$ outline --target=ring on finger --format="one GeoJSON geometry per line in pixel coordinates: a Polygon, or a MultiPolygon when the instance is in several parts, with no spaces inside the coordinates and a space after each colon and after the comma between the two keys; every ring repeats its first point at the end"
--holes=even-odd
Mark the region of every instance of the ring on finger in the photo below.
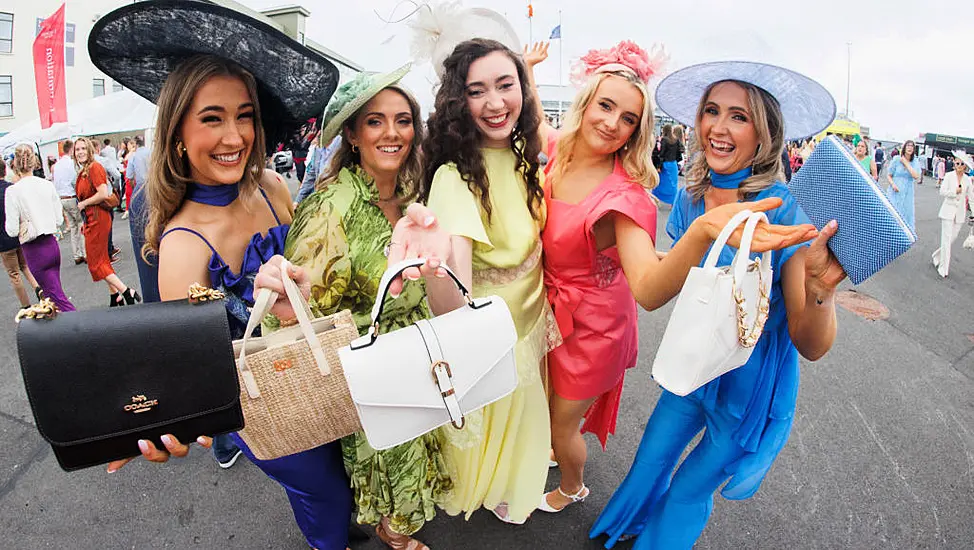
{"type": "Polygon", "coordinates": [[[384,247],[384,249],[383,253],[385,257],[388,257],[390,253],[392,246],[400,246],[403,244],[395,241],[391,241],[388,245],[384,247]]]}

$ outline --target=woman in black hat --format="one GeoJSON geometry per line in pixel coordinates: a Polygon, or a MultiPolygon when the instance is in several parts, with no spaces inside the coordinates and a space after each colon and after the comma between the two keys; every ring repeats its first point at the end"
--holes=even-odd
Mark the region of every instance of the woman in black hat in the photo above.
{"type": "MultiPolygon", "coordinates": [[[[292,214],[290,194],[282,179],[265,168],[266,142],[294,128],[290,124],[321,112],[337,84],[337,69],[326,60],[269,27],[229,9],[202,2],[149,1],[116,10],[98,22],[92,32],[89,49],[96,66],[116,80],[158,104],[158,118],[146,192],[149,205],[144,256],[157,256],[161,299],[185,299],[187,287],[201,280],[224,292],[233,338],[242,338],[253,302],[253,280],[260,265],[282,251],[292,214]],[[118,56],[117,41],[126,42],[125,57],[118,56]]],[[[309,545],[322,550],[346,548],[352,500],[338,442],[274,460],[258,461],[238,436],[231,434],[233,441],[261,470],[284,486],[296,520],[309,545]]],[[[170,456],[185,457],[189,448],[170,435],[162,438],[167,449],[156,449],[150,441],[140,441],[140,452],[150,461],[165,462],[170,456]]],[[[208,447],[213,441],[202,435],[197,442],[208,447]]],[[[124,461],[109,464],[110,473],[123,465],[124,461]]]]}

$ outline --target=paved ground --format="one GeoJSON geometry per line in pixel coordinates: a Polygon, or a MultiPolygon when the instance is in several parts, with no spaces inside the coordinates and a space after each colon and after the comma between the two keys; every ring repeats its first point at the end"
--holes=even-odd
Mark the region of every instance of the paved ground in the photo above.
{"type": "MultiPolygon", "coordinates": [[[[718,499],[713,519],[697,545],[703,548],[974,548],[974,339],[974,254],[956,245],[950,280],[941,281],[928,259],[939,238],[937,191],[929,182],[916,190],[920,241],[915,248],[858,290],[880,299],[892,311],[888,321],[867,321],[840,310],[840,333],[832,353],[816,364],[804,364],[802,387],[793,435],[757,496],[741,503],[718,499]]],[[[15,353],[13,321],[7,321],[0,338],[0,548],[305,548],[281,490],[244,459],[229,471],[221,471],[207,454],[196,449],[190,458],[159,467],[140,461],[111,476],[99,468],[68,474],[59,469],[47,444],[37,435],[25,397],[15,353]]],[[[422,538],[436,549],[593,549],[601,546],[587,539],[587,530],[627,470],[658,391],[650,376],[650,364],[670,311],[666,310],[640,316],[642,359],[627,381],[617,435],[603,454],[591,439],[587,478],[593,497],[557,516],[539,514],[523,527],[504,526],[486,512],[477,513],[469,523],[440,516],[423,530],[422,538]]],[[[105,287],[92,283],[84,265],[63,265],[64,286],[80,309],[106,307],[105,287]]],[[[137,282],[126,229],[120,222],[114,237],[126,251],[118,272],[126,282],[137,282]]],[[[0,284],[0,318],[12,319],[17,309],[8,285],[0,284]]],[[[376,540],[359,546],[363,550],[383,548],[376,540]]],[[[72,257],[65,244],[62,257],[72,257]]],[[[548,483],[557,484],[556,471],[548,483]]]]}

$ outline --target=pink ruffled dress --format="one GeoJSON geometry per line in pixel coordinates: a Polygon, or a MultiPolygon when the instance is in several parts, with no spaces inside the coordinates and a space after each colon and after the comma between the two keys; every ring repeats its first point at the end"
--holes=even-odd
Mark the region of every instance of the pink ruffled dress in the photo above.
{"type": "MultiPolygon", "coordinates": [[[[582,432],[595,433],[605,450],[608,435],[614,433],[623,384],[625,371],[635,366],[638,350],[637,307],[624,274],[616,247],[598,251],[592,228],[606,214],[613,213],[626,216],[646,231],[655,242],[657,210],[647,191],[641,185],[632,182],[617,158],[612,173],[576,205],[552,198],[551,184],[546,185],[545,192],[548,220],[542,235],[545,285],[564,343],[550,352],[548,358],[549,375],[553,390],[560,397],[571,400],[597,399],[586,413],[582,432]]],[[[548,148],[549,160],[546,172],[555,164],[553,142],[548,148]]]]}

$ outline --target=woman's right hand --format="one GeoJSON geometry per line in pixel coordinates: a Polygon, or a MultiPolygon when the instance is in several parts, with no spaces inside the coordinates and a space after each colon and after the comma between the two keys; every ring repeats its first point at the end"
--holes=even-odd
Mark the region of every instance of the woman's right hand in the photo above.
{"type": "MultiPolygon", "coordinates": [[[[812,224],[803,224],[791,226],[775,225],[762,221],[755,228],[750,251],[760,253],[765,251],[782,249],[814,239],[819,233],[812,224]]],[[[746,210],[754,212],[766,212],[779,207],[783,202],[781,198],[772,197],[753,202],[743,202],[726,204],[713,208],[695,220],[691,226],[697,225],[709,241],[714,241],[730,220],[739,212],[746,210]]],[[[745,224],[741,223],[727,241],[728,246],[739,248],[745,224]]]]}
{"type": "MultiPolygon", "coordinates": [[[[147,461],[158,463],[166,463],[172,455],[181,458],[187,456],[190,446],[182,444],[174,435],[166,434],[161,437],[162,441],[165,446],[166,450],[157,449],[151,440],[139,440],[139,448],[142,455],[147,461]]],[[[137,457],[133,457],[111,462],[107,468],[107,473],[114,473],[137,457]]],[[[205,448],[210,448],[212,445],[212,438],[205,436],[201,436],[196,439],[196,443],[205,448]]]]}
{"type": "MultiPolygon", "coordinates": [[[[281,265],[284,260],[283,256],[275,255],[266,263],[261,266],[255,278],[254,285],[255,294],[259,289],[266,288],[278,294],[278,298],[270,312],[281,320],[289,320],[295,318],[295,313],[287,297],[284,287],[281,265]]],[[[310,279],[306,272],[303,268],[290,264],[287,274],[298,286],[303,297],[307,300],[310,295],[310,279]]]]}

